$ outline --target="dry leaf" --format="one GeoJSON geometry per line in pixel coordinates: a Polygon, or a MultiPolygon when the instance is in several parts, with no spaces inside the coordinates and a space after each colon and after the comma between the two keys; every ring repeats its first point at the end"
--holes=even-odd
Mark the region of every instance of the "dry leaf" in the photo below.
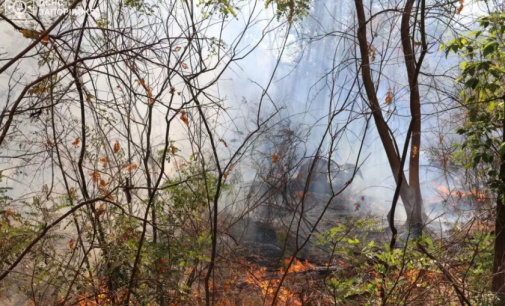
{"type": "Polygon", "coordinates": [[[177,52],[178,52],[182,49],[180,48],[182,47],[178,46],[172,51],[177,52]]]}
{"type": "Polygon", "coordinates": [[[223,143],[226,148],[228,148],[228,146],[226,142],[225,140],[224,142],[224,140],[220,138],[219,141],[223,143]]]}
{"type": "Polygon", "coordinates": [[[457,10],[456,13],[458,15],[460,14],[464,7],[463,2],[464,2],[463,0],[459,0],[460,5],[457,10]]]}
{"type": "Polygon", "coordinates": [[[98,181],[101,177],[100,173],[96,170],[93,170],[95,171],[91,173],[88,175],[92,177],[92,181],[94,182],[98,182],[98,181]]]}
{"type": "Polygon", "coordinates": [[[136,170],[138,167],[136,163],[132,164],[134,165],[131,164],[125,165],[124,168],[127,169],[128,172],[130,172],[133,170],[131,169],[136,170]]]}
{"type": "Polygon", "coordinates": [[[5,213],[5,217],[7,218],[14,215],[15,214],[14,210],[9,209],[9,211],[8,209],[5,213]]]}
{"type": "Polygon", "coordinates": [[[100,181],[100,185],[104,187],[107,186],[108,183],[104,180],[102,178],[100,181]]]}
{"type": "Polygon", "coordinates": [[[118,143],[117,139],[114,145],[114,154],[117,154],[119,152],[120,148],[119,141],[118,143]]]}
{"type": "Polygon", "coordinates": [[[33,39],[38,39],[40,35],[36,30],[22,29],[18,31],[26,38],[33,39]]]}
{"type": "Polygon", "coordinates": [[[188,65],[186,63],[182,63],[181,66],[183,69],[188,69],[188,65]]]}
{"type": "Polygon", "coordinates": [[[47,142],[48,147],[49,146],[53,146],[53,141],[52,143],[51,139],[48,139],[47,142]]]}
{"type": "Polygon", "coordinates": [[[80,139],[78,136],[72,143],[72,145],[76,148],[78,148],[79,147],[80,139]]]}
{"type": "Polygon", "coordinates": [[[102,157],[98,159],[100,160],[99,161],[103,163],[103,168],[107,168],[106,167],[108,163],[108,160],[106,158],[102,157]]]}
{"type": "Polygon", "coordinates": [[[386,105],[390,105],[392,102],[393,101],[392,92],[391,88],[389,88],[385,100],[386,105]]]}
{"type": "Polygon", "coordinates": [[[279,160],[279,156],[277,152],[275,152],[272,157],[272,161],[273,163],[277,163],[279,160]]]}
{"type": "Polygon", "coordinates": [[[73,197],[76,195],[75,187],[71,187],[70,192],[70,196],[73,197]]]}
{"type": "Polygon", "coordinates": [[[186,113],[185,111],[181,111],[181,115],[180,118],[188,127],[189,125],[189,121],[187,117],[186,118],[186,113]]]}
{"type": "Polygon", "coordinates": [[[412,157],[415,158],[417,156],[418,152],[418,147],[416,146],[414,146],[412,150],[412,157]]]}
{"type": "Polygon", "coordinates": [[[74,239],[71,239],[68,244],[69,244],[69,247],[72,251],[75,247],[74,243],[75,243],[74,239]]]}
{"type": "Polygon", "coordinates": [[[174,155],[180,150],[172,144],[171,145],[171,154],[174,155]]]}
{"type": "Polygon", "coordinates": [[[461,199],[463,195],[463,193],[459,190],[457,191],[456,192],[456,193],[459,199],[461,199]]]}
{"type": "Polygon", "coordinates": [[[355,207],[355,211],[359,211],[361,204],[358,202],[357,201],[354,205],[355,207]]]}
{"type": "Polygon", "coordinates": [[[229,174],[229,172],[225,172],[223,175],[226,180],[229,174]]]}
{"type": "Polygon", "coordinates": [[[103,203],[98,207],[100,208],[96,211],[96,215],[95,216],[97,220],[103,213],[104,215],[105,210],[104,209],[104,204],[103,203]]]}
{"type": "MultiPolygon", "coordinates": [[[[46,35],[42,38],[41,43],[45,46],[47,46],[49,41],[49,35],[50,34],[46,35]]],[[[41,36],[43,33],[43,31],[40,31],[41,36]]]]}

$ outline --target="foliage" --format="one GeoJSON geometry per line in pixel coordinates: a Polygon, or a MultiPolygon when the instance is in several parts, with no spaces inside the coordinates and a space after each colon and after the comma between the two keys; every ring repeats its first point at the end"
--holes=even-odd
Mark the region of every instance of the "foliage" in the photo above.
{"type": "Polygon", "coordinates": [[[380,243],[380,239],[367,237],[372,234],[377,237],[379,223],[374,219],[360,219],[344,223],[319,236],[319,243],[331,246],[333,262],[342,268],[333,273],[326,280],[327,289],[331,292],[335,304],[343,303],[357,296],[364,298],[360,303],[364,305],[391,304],[410,304],[417,300],[434,300],[436,305],[448,305],[458,300],[443,273],[436,264],[434,258],[420,251],[418,244],[423,245],[429,254],[436,254],[436,260],[449,267],[449,272],[464,283],[459,285],[473,289],[470,298],[471,302],[480,305],[492,304],[494,297],[488,293],[491,278],[493,237],[489,233],[475,232],[472,236],[460,231],[454,233],[453,239],[460,239],[457,246],[448,240],[433,240],[424,234],[417,243],[407,244],[404,248],[391,250],[387,242],[380,243]],[[355,236],[360,232],[364,233],[362,237],[355,236]]]}
{"type": "Polygon", "coordinates": [[[457,38],[443,46],[447,53],[452,52],[458,52],[466,61],[461,62],[461,77],[457,80],[464,85],[461,96],[467,111],[467,118],[464,126],[457,130],[458,134],[463,135],[466,141],[458,145],[460,149],[455,156],[456,160],[465,163],[465,169],[482,167],[488,185],[495,190],[504,189],[498,177],[499,173],[500,157],[505,154],[505,145],[502,141],[504,112],[505,89],[503,85],[505,78],[505,61],[504,42],[505,34],[505,14],[494,13],[488,16],[483,17],[479,20],[480,30],[474,31],[467,36],[457,38]]]}

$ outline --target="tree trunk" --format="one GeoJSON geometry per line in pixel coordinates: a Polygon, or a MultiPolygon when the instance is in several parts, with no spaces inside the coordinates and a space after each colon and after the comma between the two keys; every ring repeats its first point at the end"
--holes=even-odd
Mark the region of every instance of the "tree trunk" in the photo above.
{"type": "MultiPolygon", "coordinates": [[[[367,40],[366,19],[362,0],[355,0],[356,10],[359,25],[357,33],[362,62],[361,66],[363,83],[367,96],[377,130],[382,142],[394,177],[398,185],[399,174],[401,166],[399,153],[395,147],[389,128],[383,116],[376,92],[370,69],[370,62],[368,52],[369,46],[367,40]]],[[[410,181],[407,181],[404,173],[401,173],[403,182],[400,188],[400,196],[407,214],[407,224],[411,226],[423,224],[426,219],[423,208],[423,203],[420,190],[419,177],[419,148],[421,136],[419,93],[417,87],[417,82],[411,82],[410,87],[415,89],[411,94],[411,113],[415,119],[412,138],[413,144],[417,145],[416,154],[411,153],[409,175],[410,181]]],[[[409,0],[406,6],[409,17],[412,6],[413,0],[409,0]]],[[[413,57],[406,57],[407,66],[410,77],[411,60],[413,57]]],[[[404,50],[404,54],[412,54],[408,50],[404,50]]]]}
{"type": "MultiPolygon", "coordinates": [[[[496,213],[495,230],[496,236],[494,248],[494,258],[493,271],[492,288],[493,292],[497,293],[502,300],[505,299],[505,208],[503,198],[505,196],[505,192],[502,187],[498,195],[496,206],[496,213]]],[[[505,184],[505,156],[501,156],[500,177],[501,183],[505,184]]],[[[505,116],[503,122],[502,141],[505,142],[505,116]]]]}

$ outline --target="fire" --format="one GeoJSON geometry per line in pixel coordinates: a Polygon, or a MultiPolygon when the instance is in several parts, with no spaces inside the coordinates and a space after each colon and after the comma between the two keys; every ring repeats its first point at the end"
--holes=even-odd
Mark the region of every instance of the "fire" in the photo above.
{"type": "Polygon", "coordinates": [[[461,190],[457,190],[453,192],[449,191],[445,186],[441,185],[434,187],[444,196],[451,196],[460,199],[465,197],[474,196],[477,198],[477,202],[481,202],[484,199],[486,199],[486,193],[481,191],[475,190],[470,191],[465,193],[460,191],[461,190]]]}
{"type": "MultiPolygon", "coordinates": [[[[308,262],[307,260],[303,262],[294,258],[285,260],[286,267],[293,259],[293,262],[287,271],[281,268],[275,276],[275,274],[268,277],[266,267],[258,267],[252,266],[252,272],[249,272],[245,281],[250,284],[253,284],[260,288],[267,304],[271,303],[280,284],[280,280],[285,273],[294,272],[294,273],[308,271],[315,269],[315,266],[308,262]]],[[[300,306],[303,304],[298,294],[288,289],[283,284],[279,289],[275,305],[289,305],[300,306]]]]}
{"type": "MultiPolygon", "coordinates": [[[[293,259],[293,263],[289,269],[289,271],[294,272],[301,272],[305,271],[312,270],[316,267],[315,266],[309,263],[307,259],[303,262],[300,261],[295,258],[293,259]]],[[[291,259],[286,259],[285,262],[286,266],[289,264],[290,260],[291,259]]],[[[283,272],[282,269],[280,270],[281,274],[283,272]]]]}

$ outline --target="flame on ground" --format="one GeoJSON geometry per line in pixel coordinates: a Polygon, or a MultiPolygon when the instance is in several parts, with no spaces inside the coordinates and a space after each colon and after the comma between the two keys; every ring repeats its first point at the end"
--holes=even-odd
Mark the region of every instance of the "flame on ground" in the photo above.
{"type": "MultiPolygon", "coordinates": [[[[308,271],[315,269],[315,266],[308,262],[307,260],[303,262],[294,258],[285,260],[286,267],[293,259],[293,262],[287,271],[282,268],[279,270],[277,275],[267,275],[266,267],[258,267],[252,266],[252,271],[247,274],[246,281],[247,283],[255,285],[260,288],[266,303],[267,304],[271,303],[280,284],[280,278],[286,273],[294,273],[308,271]]],[[[279,289],[275,305],[296,306],[300,306],[303,304],[298,294],[288,289],[283,284],[279,289]]]]}

